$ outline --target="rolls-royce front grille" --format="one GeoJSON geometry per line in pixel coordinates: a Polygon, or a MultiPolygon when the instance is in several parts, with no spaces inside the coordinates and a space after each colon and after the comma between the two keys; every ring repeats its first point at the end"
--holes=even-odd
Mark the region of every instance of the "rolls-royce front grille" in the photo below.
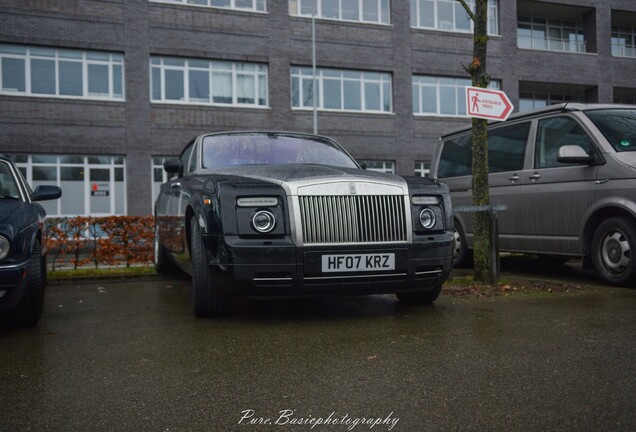
{"type": "Polygon", "coordinates": [[[404,201],[404,197],[400,195],[384,195],[380,196],[352,195],[348,196],[299,196],[303,239],[304,244],[372,243],[395,242],[402,242],[407,240],[406,218],[404,201]]]}

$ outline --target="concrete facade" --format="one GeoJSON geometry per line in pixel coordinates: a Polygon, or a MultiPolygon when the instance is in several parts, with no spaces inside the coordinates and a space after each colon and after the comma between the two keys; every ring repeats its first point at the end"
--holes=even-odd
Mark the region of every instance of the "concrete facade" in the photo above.
{"type": "MultiPolygon", "coordinates": [[[[311,66],[311,20],[289,14],[288,1],[268,1],[266,13],[162,3],[145,0],[0,0],[0,43],[115,52],[124,54],[125,100],[120,102],[0,94],[0,153],[106,155],[125,156],[127,214],[151,214],[151,156],[176,155],[193,136],[203,132],[229,130],[266,129],[312,132],[312,113],[290,108],[290,66],[311,66]],[[264,63],[268,68],[269,105],[265,108],[227,107],[150,103],[150,57],[154,55],[264,63]]],[[[334,137],[359,160],[392,160],[398,174],[413,175],[415,161],[430,161],[439,135],[467,124],[468,119],[414,115],[412,107],[412,75],[427,75],[469,78],[463,68],[472,58],[472,34],[411,28],[410,1],[391,0],[391,25],[357,23],[320,19],[316,20],[317,60],[318,67],[387,72],[392,75],[393,112],[388,114],[320,111],[318,115],[318,133],[334,137]]],[[[549,86],[577,89],[587,102],[613,102],[618,91],[636,94],[636,58],[613,57],[610,49],[613,20],[636,27],[636,3],[632,0],[565,0],[548,2],[499,0],[499,34],[489,40],[488,70],[517,107],[521,91],[549,86]],[[526,11],[545,12],[563,20],[577,19],[585,24],[586,54],[519,49],[517,45],[518,16],[526,11]]]]}

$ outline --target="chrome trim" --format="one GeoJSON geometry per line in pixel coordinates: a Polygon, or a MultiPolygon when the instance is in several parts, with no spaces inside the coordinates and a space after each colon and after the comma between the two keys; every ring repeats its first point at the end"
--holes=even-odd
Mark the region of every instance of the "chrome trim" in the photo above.
{"type": "Polygon", "coordinates": [[[408,238],[406,220],[406,210],[404,201],[401,195],[323,195],[317,196],[298,196],[300,211],[300,228],[302,232],[302,240],[304,245],[391,243],[406,243],[408,238]]]}
{"type": "Polygon", "coordinates": [[[256,282],[276,281],[293,281],[293,278],[291,277],[275,278],[277,277],[268,278],[260,277],[256,277],[252,280],[256,282]]]}
{"type": "Polygon", "coordinates": [[[433,271],[428,271],[416,272],[415,274],[416,276],[421,275],[431,275],[433,274],[438,275],[442,274],[442,270],[431,270],[433,271]]]}
{"type": "Polygon", "coordinates": [[[375,274],[353,275],[329,276],[322,276],[304,277],[303,280],[318,280],[339,279],[343,279],[366,278],[375,278],[386,277],[407,276],[407,273],[381,273],[379,274],[375,274]]]}

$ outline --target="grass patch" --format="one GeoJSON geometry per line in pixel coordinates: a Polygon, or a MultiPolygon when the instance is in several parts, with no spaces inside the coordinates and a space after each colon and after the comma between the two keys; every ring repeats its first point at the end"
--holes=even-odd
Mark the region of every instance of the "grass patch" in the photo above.
{"type": "Polygon", "coordinates": [[[82,268],[74,269],[50,270],[48,273],[49,280],[58,280],[82,278],[103,278],[129,276],[136,276],[155,275],[156,273],[154,266],[136,266],[132,267],[119,267],[97,268],[82,268]]]}

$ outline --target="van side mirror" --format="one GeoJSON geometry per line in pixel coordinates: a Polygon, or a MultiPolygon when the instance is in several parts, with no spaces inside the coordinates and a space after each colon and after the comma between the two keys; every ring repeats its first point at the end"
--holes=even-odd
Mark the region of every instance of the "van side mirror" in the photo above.
{"type": "Polygon", "coordinates": [[[183,165],[180,159],[175,158],[172,158],[165,160],[163,164],[164,170],[168,173],[173,174],[177,174],[180,178],[183,174],[183,165]]]}
{"type": "Polygon", "coordinates": [[[588,155],[586,151],[581,147],[577,145],[566,145],[559,148],[558,152],[557,161],[561,163],[570,164],[586,164],[591,165],[596,162],[596,157],[588,155]]]}

